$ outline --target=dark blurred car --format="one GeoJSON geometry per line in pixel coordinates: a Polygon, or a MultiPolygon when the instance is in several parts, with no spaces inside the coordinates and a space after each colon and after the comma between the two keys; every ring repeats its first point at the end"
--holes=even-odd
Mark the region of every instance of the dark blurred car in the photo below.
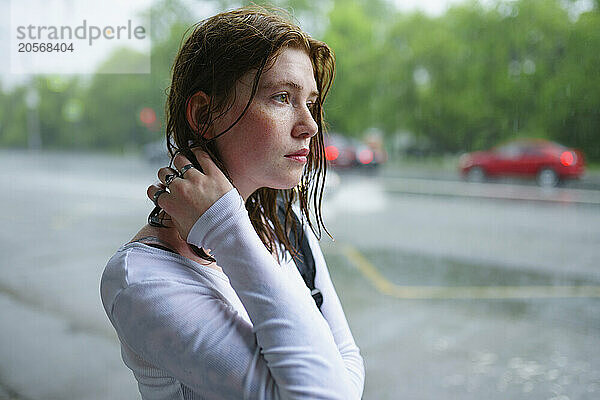
{"type": "Polygon", "coordinates": [[[386,162],[387,158],[387,154],[383,148],[375,143],[369,145],[358,140],[333,133],[325,134],[324,138],[326,158],[330,166],[339,169],[362,168],[367,167],[374,168],[386,162]]]}
{"type": "Polygon", "coordinates": [[[552,187],[557,185],[561,180],[578,178],[582,176],[585,170],[583,154],[579,150],[571,149],[557,143],[540,139],[515,140],[489,150],[465,154],[460,157],[459,166],[461,173],[468,181],[482,182],[488,177],[534,177],[539,185],[545,187],[552,187]]]}

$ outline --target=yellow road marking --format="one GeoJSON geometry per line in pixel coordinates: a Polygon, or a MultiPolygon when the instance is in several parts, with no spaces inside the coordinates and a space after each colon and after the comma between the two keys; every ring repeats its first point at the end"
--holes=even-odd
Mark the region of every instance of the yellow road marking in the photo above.
{"type": "Polygon", "coordinates": [[[344,255],[380,293],[390,296],[403,299],[514,299],[537,298],[581,298],[600,297],[600,286],[463,286],[457,287],[449,286],[399,286],[386,279],[358,250],[351,246],[346,245],[341,247],[344,255]]]}

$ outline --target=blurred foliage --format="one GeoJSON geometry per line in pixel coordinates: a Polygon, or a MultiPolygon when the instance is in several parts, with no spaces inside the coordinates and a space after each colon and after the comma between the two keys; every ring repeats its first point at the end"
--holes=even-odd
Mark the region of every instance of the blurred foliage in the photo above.
{"type": "Polygon", "coordinates": [[[393,23],[382,52],[387,56],[381,69],[382,89],[381,103],[375,108],[384,130],[389,132],[401,127],[427,138],[440,150],[452,152],[484,148],[509,138],[524,136],[544,137],[584,149],[589,157],[600,159],[600,86],[598,70],[600,43],[598,39],[600,24],[598,9],[581,15],[574,23],[557,0],[523,0],[514,2],[501,2],[491,9],[483,7],[474,2],[452,8],[442,17],[432,18],[416,14],[401,17],[393,23]]]}
{"type": "MultiPolygon", "coordinates": [[[[593,10],[577,15],[569,7],[577,1],[549,0],[498,1],[484,6],[473,0],[453,7],[439,17],[399,12],[386,0],[324,0],[317,3],[305,0],[279,0],[271,3],[289,10],[309,32],[328,43],[335,50],[337,61],[336,81],[325,108],[330,130],[357,137],[376,127],[390,138],[399,132],[409,132],[422,139],[438,152],[456,152],[485,148],[514,137],[543,137],[582,149],[591,161],[600,159],[600,0],[594,0],[593,10]]],[[[33,86],[38,96],[39,131],[43,147],[110,149],[114,151],[130,150],[164,136],[164,108],[171,64],[186,30],[195,22],[192,11],[180,0],[162,0],[151,8],[153,45],[151,55],[151,73],[146,75],[96,74],[89,79],[51,76],[36,76],[28,87],[0,88],[0,146],[27,147],[31,142],[27,133],[31,120],[26,101],[33,86]],[[147,127],[140,122],[139,113],[145,106],[154,109],[162,126],[147,127]]],[[[122,63],[139,63],[140,55],[120,49],[111,55],[105,65],[117,59],[122,63]]],[[[231,8],[249,1],[212,0],[215,10],[231,8]]]]}

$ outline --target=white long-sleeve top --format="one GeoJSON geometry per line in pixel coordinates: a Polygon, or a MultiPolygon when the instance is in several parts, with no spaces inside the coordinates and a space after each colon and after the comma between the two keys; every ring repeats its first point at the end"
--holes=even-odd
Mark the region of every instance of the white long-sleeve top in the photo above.
{"type": "Polygon", "coordinates": [[[188,242],[197,246],[210,249],[223,273],[173,253],[135,242],[122,246],[109,261],[102,276],[101,295],[105,310],[119,337],[123,361],[133,372],[143,399],[333,399],[348,400],[361,398],[365,375],[363,361],[349,328],[317,241],[310,229],[305,229],[312,250],[316,268],[315,285],[324,295],[320,313],[293,261],[287,251],[279,264],[263,245],[251,224],[242,199],[236,190],[232,189],[211,206],[196,222],[188,236],[188,242]]]}

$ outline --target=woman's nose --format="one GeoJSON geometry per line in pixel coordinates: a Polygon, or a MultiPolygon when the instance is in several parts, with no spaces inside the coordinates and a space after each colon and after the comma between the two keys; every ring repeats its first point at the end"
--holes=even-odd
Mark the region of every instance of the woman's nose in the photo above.
{"type": "Polygon", "coordinates": [[[295,128],[293,132],[294,136],[304,136],[311,137],[315,135],[318,131],[318,126],[308,106],[298,107],[297,111],[299,114],[298,119],[298,123],[295,128]]]}

